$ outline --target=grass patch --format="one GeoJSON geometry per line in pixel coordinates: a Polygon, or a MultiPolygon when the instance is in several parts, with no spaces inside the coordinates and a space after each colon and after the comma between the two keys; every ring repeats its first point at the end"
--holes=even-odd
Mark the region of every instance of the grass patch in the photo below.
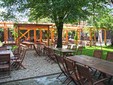
{"type": "Polygon", "coordinates": [[[103,50],[103,54],[102,59],[106,59],[106,55],[108,51],[109,51],[113,52],[113,46],[105,46],[101,48],[102,47],[96,46],[91,46],[93,47],[86,46],[83,50],[83,55],[93,56],[93,54],[94,50],[98,50],[96,49],[101,50],[102,49],[103,50]]]}

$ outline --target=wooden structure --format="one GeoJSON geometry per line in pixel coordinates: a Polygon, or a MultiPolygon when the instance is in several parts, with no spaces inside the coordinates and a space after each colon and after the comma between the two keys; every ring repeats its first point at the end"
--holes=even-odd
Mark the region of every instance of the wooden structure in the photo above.
{"type": "Polygon", "coordinates": [[[8,41],[8,37],[9,37],[8,33],[8,29],[11,28],[13,28],[13,23],[11,22],[0,22],[0,28],[2,28],[4,33],[3,37],[4,35],[4,40],[5,42],[8,41]]]}
{"type": "MultiPolygon", "coordinates": [[[[19,24],[21,23],[17,24],[10,22],[0,22],[0,28],[2,28],[4,33],[4,40],[5,44],[7,42],[9,37],[8,32],[9,29],[11,28],[15,28],[14,30],[18,35],[19,36],[14,38],[17,40],[15,41],[20,42],[20,40],[24,37],[25,39],[29,39],[31,38],[30,34],[30,30],[33,30],[34,31],[33,36],[34,42],[38,41],[37,40],[37,35],[36,31],[39,31],[39,36],[38,34],[39,38],[39,42],[41,43],[43,38],[43,31],[47,31],[47,38],[48,36],[47,41],[47,45],[51,44],[50,43],[49,41],[50,41],[49,37],[50,39],[51,37],[51,42],[54,42],[54,33],[55,29],[53,28],[53,24],[19,24]],[[22,34],[21,30],[25,30],[24,34],[23,32],[22,34]]],[[[75,26],[69,25],[71,26],[65,25],[64,26],[63,33],[66,33],[65,42],[68,43],[68,36],[69,38],[68,33],[70,31],[74,31],[76,32],[78,36],[78,40],[80,40],[82,30],[84,30],[79,26],[75,26]]],[[[92,39],[93,41],[92,37],[92,33],[94,32],[94,30],[92,27],[89,31],[90,37],[89,36],[90,44],[91,46],[92,44],[92,39]]],[[[107,37],[106,33],[106,29],[102,29],[104,32],[104,41],[106,44],[106,35],[107,37]]],[[[96,37],[94,34],[94,39],[96,42],[96,37]]]]}
{"type": "Polygon", "coordinates": [[[66,32],[66,43],[67,43],[69,39],[68,32],[73,31],[75,31],[76,32],[78,41],[80,40],[81,35],[80,35],[82,31],[82,30],[83,29],[78,26],[72,26],[70,27],[65,27],[63,31],[64,31],[65,34],[66,32]]]}
{"type": "MultiPolygon", "coordinates": [[[[16,26],[15,30],[18,34],[17,42],[19,43],[21,38],[24,38],[22,37],[30,39],[31,35],[30,37],[30,30],[33,30],[34,32],[34,37],[33,35],[34,39],[33,37],[35,44],[37,40],[37,36],[36,31],[39,30],[40,34],[39,33],[40,39],[40,44],[42,41],[42,34],[43,36],[42,31],[45,30],[47,31],[47,35],[50,36],[50,31],[51,33],[51,39],[54,39],[53,32],[51,32],[55,29],[52,28],[53,24],[14,24],[15,28],[16,26]],[[22,34],[21,30],[25,30],[24,34],[23,32],[22,34]],[[26,35],[27,35],[27,36],[26,37],[26,35]]],[[[48,46],[49,44],[49,37],[47,37],[48,38],[47,41],[48,46]]]]}
{"type": "MultiPolygon", "coordinates": [[[[96,41],[96,33],[93,27],[89,28],[90,30],[89,29],[90,39],[89,37],[90,43],[90,47],[92,44],[93,37],[92,39],[93,36],[94,38],[95,43],[96,41]],[[94,36],[92,35],[93,33],[94,31],[94,36]]],[[[97,30],[102,30],[104,33],[104,43],[106,44],[107,43],[106,38],[107,37],[106,33],[106,29],[99,29],[97,30]]],[[[99,36],[98,35],[98,37],[99,37],[99,36]]]]}

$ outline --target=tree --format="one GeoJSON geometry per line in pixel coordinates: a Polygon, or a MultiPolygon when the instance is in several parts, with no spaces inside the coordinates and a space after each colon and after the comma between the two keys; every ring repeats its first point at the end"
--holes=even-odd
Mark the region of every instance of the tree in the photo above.
{"type": "Polygon", "coordinates": [[[89,10],[92,5],[96,3],[96,4],[101,5],[103,5],[99,3],[103,3],[106,1],[104,0],[2,0],[2,5],[10,7],[9,9],[11,10],[12,9],[16,8],[20,11],[25,10],[29,11],[29,15],[30,19],[34,20],[38,20],[39,19],[48,17],[52,19],[56,26],[58,35],[57,46],[58,47],[62,47],[62,36],[63,24],[67,22],[74,22],[78,20],[86,20],[87,18],[91,13],[91,11],[89,10]]]}
{"type": "MultiPolygon", "coordinates": [[[[97,30],[99,29],[103,29],[102,28],[104,29],[113,31],[113,23],[112,25],[113,21],[113,13],[112,15],[113,10],[110,6],[109,8],[109,5],[105,5],[105,7],[96,9],[95,14],[93,17],[95,19],[91,19],[91,17],[89,18],[89,22],[93,22],[89,24],[91,24],[93,27],[94,25],[97,30]],[[94,21],[91,21],[92,20],[94,21]]],[[[113,44],[113,39],[111,39],[111,43],[113,44]]],[[[112,35],[112,33],[110,33],[109,36],[113,36],[112,35]]],[[[101,38],[102,38],[102,37],[101,36],[101,38]]],[[[111,38],[112,38],[113,37],[111,37],[111,38]]],[[[105,44],[106,44],[106,43],[105,42],[105,44]]]]}

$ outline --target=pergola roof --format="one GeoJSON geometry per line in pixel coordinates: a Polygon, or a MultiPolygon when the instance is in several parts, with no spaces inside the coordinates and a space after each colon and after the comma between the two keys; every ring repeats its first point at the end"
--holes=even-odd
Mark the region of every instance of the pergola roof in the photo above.
{"type": "Polygon", "coordinates": [[[0,28],[12,28],[14,23],[10,22],[0,22],[0,28]]]}
{"type": "Polygon", "coordinates": [[[45,29],[52,28],[53,24],[24,24],[18,23],[20,24],[15,24],[13,25],[22,30],[23,28],[23,30],[28,29],[45,29]]]}

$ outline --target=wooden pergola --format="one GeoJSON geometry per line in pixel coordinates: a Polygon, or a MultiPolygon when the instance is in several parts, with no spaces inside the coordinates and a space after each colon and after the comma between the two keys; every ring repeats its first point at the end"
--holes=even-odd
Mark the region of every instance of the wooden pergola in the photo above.
{"type": "Polygon", "coordinates": [[[78,26],[73,26],[69,27],[65,27],[63,31],[66,32],[66,43],[67,43],[69,39],[67,38],[69,38],[68,33],[68,32],[73,31],[75,31],[76,32],[78,36],[77,35],[79,41],[80,39],[80,35],[81,37],[80,33],[82,32],[82,28],[81,28],[78,26]]]}
{"type": "Polygon", "coordinates": [[[9,37],[8,33],[8,29],[13,28],[13,24],[15,23],[12,22],[0,22],[0,28],[2,28],[4,33],[3,37],[4,35],[4,42],[8,41],[8,37],[9,37]]]}
{"type": "MultiPolygon", "coordinates": [[[[31,35],[30,37],[30,30],[33,30],[34,31],[33,35],[34,34],[33,38],[34,36],[34,40],[35,44],[37,40],[37,36],[36,31],[39,30],[40,35],[39,33],[40,39],[40,44],[42,41],[42,35],[43,35],[42,31],[45,30],[47,31],[47,35],[50,36],[51,33],[51,38],[53,41],[54,37],[54,33],[53,32],[54,28],[53,27],[52,28],[53,24],[14,24],[15,28],[15,30],[18,34],[18,37],[16,41],[19,43],[21,38],[24,38],[22,37],[30,39],[31,35]],[[21,31],[21,30],[26,30],[23,34],[21,31]],[[27,36],[26,37],[26,35],[27,35],[27,36]]],[[[48,38],[47,41],[48,46],[49,44],[49,37],[47,37],[48,38]]]]}
{"type": "MultiPolygon", "coordinates": [[[[33,36],[34,34],[33,38],[35,43],[37,40],[37,35],[36,31],[38,30],[39,32],[39,36],[38,34],[39,38],[39,42],[41,43],[43,38],[42,39],[43,34],[43,30],[47,31],[47,33],[49,37],[47,37],[47,45],[51,44],[50,43],[50,37],[52,42],[54,41],[54,34],[55,28],[53,26],[55,25],[51,24],[21,24],[23,23],[16,24],[12,22],[0,22],[0,28],[2,28],[4,33],[3,37],[4,35],[4,42],[8,41],[9,35],[8,36],[8,31],[10,28],[14,28],[14,31],[18,34],[18,38],[17,36],[16,40],[18,44],[23,37],[26,38],[30,39],[31,35],[30,37],[30,30],[33,30],[34,31],[33,36]],[[21,31],[21,30],[26,30],[23,34],[21,31]]],[[[65,26],[63,30],[66,34],[66,42],[68,42],[68,32],[71,31],[76,31],[76,32],[78,36],[78,40],[80,40],[80,36],[81,36],[80,34],[83,29],[81,28],[79,27],[81,26],[68,26],[70,27],[66,26],[65,26]]],[[[92,44],[92,32],[94,31],[92,27],[89,32],[90,36],[89,40],[91,41],[90,44],[92,44]]],[[[106,35],[107,37],[106,33],[106,29],[102,29],[104,32],[104,41],[106,44],[106,35]]],[[[94,36],[95,41],[96,40],[96,36],[94,36]]]]}
{"type": "MultiPolygon", "coordinates": [[[[96,35],[94,31],[94,29],[95,28],[90,28],[89,32],[90,34],[90,39],[89,37],[90,43],[90,47],[92,44],[92,34],[94,32],[94,37],[94,41],[96,41],[96,35]]],[[[106,40],[107,34],[106,36],[107,32],[106,29],[100,28],[102,29],[98,29],[98,30],[102,30],[104,33],[104,42],[106,45],[107,41],[107,38],[106,40]]],[[[98,35],[98,37],[99,37],[99,36],[98,35]]]]}

